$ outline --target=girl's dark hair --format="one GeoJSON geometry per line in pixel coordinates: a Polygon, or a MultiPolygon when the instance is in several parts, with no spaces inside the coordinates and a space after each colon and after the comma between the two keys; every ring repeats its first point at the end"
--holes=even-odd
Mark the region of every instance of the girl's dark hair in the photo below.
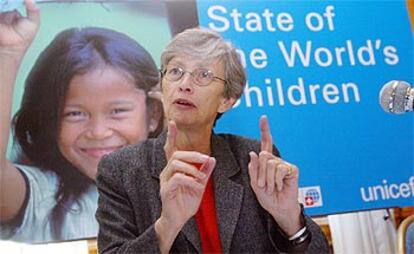
{"type": "MultiPolygon", "coordinates": [[[[55,239],[61,239],[61,229],[64,217],[70,206],[87,188],[92,180],[84,175],[61,154],[58,145],[60,117],[62,108],[70,81],[75,75],[84,74],[99,67],[108,66],[119,70],[133,78],[137,88],[148,92],[157,87],[159,80],[157,68],[150,54],[134,40],[123,34],[109,29],[89,27],[80,29],[76,28],[68,29],[61,32],[39,56],[26,81],[21,107],[14,117],[14,132],[16,140],[21,149],[20,161],[24,160],[43,170],[53,170],[57,175],[60,182],[55,196],[57,203],[51,213],[50,218],[55,239]]],[[[150,133],[150,138],[158,135],[162,128],[163,117],[161,102],[147,96],[147,108],[149,118],[156,117],[158,121],[157,129],[150,133]]]]}

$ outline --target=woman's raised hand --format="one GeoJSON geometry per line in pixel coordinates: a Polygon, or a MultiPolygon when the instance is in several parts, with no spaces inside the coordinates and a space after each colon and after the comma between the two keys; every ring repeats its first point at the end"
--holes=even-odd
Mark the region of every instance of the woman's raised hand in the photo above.
{"type": "Polygon", "coordinates": [[[160,193],[162,205],[161,217],[156,221],[155,228],[159,241],[161,253],[168,253],[175,238],[184,225],[191,217],[195,215],[199,208],[208,180],[211,175],[217,161],[213,157],[194,151],[178,151],[176,144],[177,128],[175,122],[171,121],[168,124],[168,132],[166,142],[164,148],[168,163],[160,175],[160,193]]]}
{"type": "Polygon", "coordinates": [[[301,228],[300,219],[301,208],[298,202],[298,185],[299,171],[297,167],[289,162],[285,161],[273,154],[273,143],[267,117],[262,116],[259,124],[261,135],[261,151],[258,155],[253,151],[249,153],[250,157],[250,162],[248,166],[252,189],[253,189],[259,202],[264,209],[268,211],[287,234],[294,234],[301,228]]]}
{"type": "Polygon", "coordinates": [[[177,131],[175,123],[171,121],[168,125],[168,132],[165,147],[164,147],[168,161],[167,165],[162,172],[160,176],[160,192],[162,204],[162,210],[161,217],[167,221],[170,226],[180,228],[198,211],[203,194],[209,178],[215,166],[216,161],[213,157],[194,151],[179,151],[176,147],[176,139],[177,131]]]}

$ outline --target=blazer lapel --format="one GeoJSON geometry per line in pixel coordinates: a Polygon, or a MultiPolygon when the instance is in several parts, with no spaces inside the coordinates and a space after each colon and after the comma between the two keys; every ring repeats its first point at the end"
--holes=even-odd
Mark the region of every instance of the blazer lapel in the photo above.
{"type": "Polygon", "coordinates": [[[227,254],[230,250],[232,239],[239,216],[243,198],[243,186],[230,179],[230,177],[238,173],[240,169],[235,159],[227,142],[222,138],[213,134],[212,143],[212,156],[216,158],[217,163],[213,173],[216,207],[216,212],[219,231],[223,252],[227,254]]]}
{"type": "Polygon", "coordinates": [[[159,180],[160,176],[160,174],[164,168],[167,164],[165,153],[163,148],[166,140],[166,132],[162,132],[156,139],[151,139],[150,142],[152,142],[151,159],[150,163],[151,167],[151,176],[154,178],[159,180]]]}
{"type": "Polygon", "coordinates": [[[190,218],[184,226],[181,231],[187,239],[193,246],[197,251],[197,253],[202,253],[200,236],[199,235],[198,228],[195,219],[194,215],[193,217],[190,218]]]}

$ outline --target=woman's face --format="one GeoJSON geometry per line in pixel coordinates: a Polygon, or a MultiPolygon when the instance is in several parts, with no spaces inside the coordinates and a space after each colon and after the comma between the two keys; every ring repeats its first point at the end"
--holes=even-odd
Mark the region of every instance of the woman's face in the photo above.
{"type": "Polygon", "coordinates": [[[105,67],[90,71],[85,74],[74,76],[69,85],[60,120],[60,129],[58,143],[60,151],[67,160],[79,169],[82,173],[90,178],[95,179],[98,163],[102,156],[110,153],[127,145],[136,143],[147,138],[148,134],[147,118],[146,95],[144,91],[136,88],[132,80],[121,72],[111,67],[105,67]]]}
{"type": "Polygon", "coordinates": [[[166,67],[167,71],[172,70],[178,67],[186,72],[178,81],[168,81],[165,74],[162,81],[163,106],[165,114],[168,120],[174,120],[178,126],[194,128],[207,128],[211,129],[214,123],[217,113],[223,113],[232,106],[234,99],[226,99],[224,96],[224,81],[214,78],[211,83],[205,86],[198,86],[189,71],[194,74],[195,70],[200,68],[211,71],[213,75],[222,79],[225,77],[224,64],[218,59],[207,62],[202,60],[189,57],[183,57],[177,56],[172,59],[166,67]]]}

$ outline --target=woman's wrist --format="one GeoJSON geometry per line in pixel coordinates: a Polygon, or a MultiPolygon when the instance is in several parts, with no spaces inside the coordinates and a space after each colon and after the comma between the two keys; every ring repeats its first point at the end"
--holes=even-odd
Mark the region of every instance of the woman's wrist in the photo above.
{"type": "Polygon", "coordinates": [[[307,247],[306,247],[312,238],[311,233],[308,228],[306,224],[306,220],[304,212],[304,208],[302,204],[298,203],[300,211],[299,214],[299,224],[301,225],[299,229],[292,234],[286,234],[285,236],[287,241],[289,242],[290,248],[292,250],[300,252],[305,251],[307,247]]]}
{"type": "Polygon", "coordinates": [[[292,246],[296,246],[301,244],[305,242],[311,237],[311,233],[310,232],[305,225],[303,228],[302,228],[295,234],[288,239],[290,243],[292,246]]]}
{"type": "Polygon", "coordinates": [[[277,223],[284,232],[285,232],[286,236],[290,237],[297,233],[297,232],[305,226],[305,224],[302,217],[302,210],[300,205],[298,202],[297,208],[289,210],[286,210],[285,212],[273,215],[272,216],[277,223]]]}
{"type": "Polygon", "coordinates": [[[174,241],[181,229],[173,226],[163,217],[161,216],[155,223],[155,230],[158,240],[161,253],[167,253],[169,252],[174,241]]]}

